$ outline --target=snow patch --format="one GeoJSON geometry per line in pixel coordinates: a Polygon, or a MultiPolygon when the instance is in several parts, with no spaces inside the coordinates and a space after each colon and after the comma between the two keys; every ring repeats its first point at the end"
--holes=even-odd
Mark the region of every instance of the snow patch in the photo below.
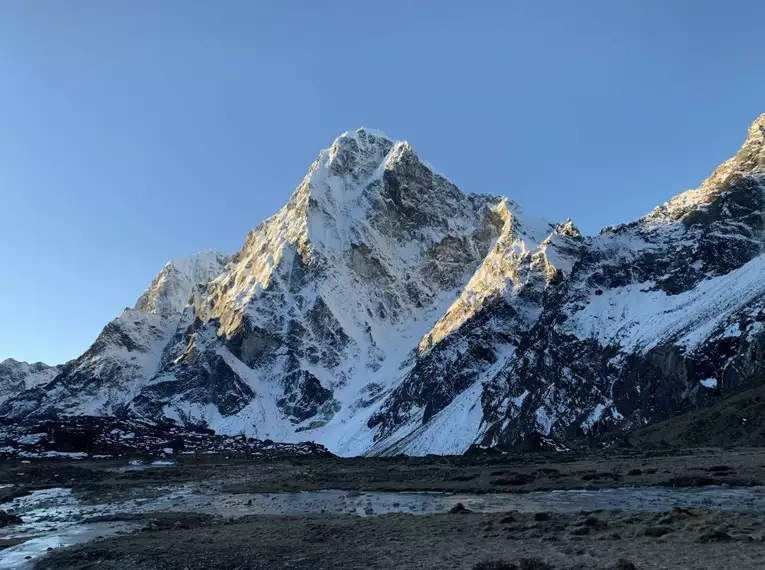
{"type": "Polygon", "coordinates": [[[713,389],[717,388],[718,384],[717,379],[713,378],[706,378],[708,379],[703,379],[699,381],[702,386],[709,389],[713,389]]]}
{"type": "Polygon", "coordinates": [[[656,288],[654,282],[646,282],[605,290],[602,294],[590,296],[585,307],[574,311],[565,327],[567,331],[581,339],[594,338],[603,346],[618,345],[625,352],[645,352],[662,343],[673,340],[692,352],[712,335],[714,331],[733,316],[737,311],[765,293],[765,256],[759,256],[728,274],[707,279],[698,283],[696,287],[680,294],[670,295],[656,288]]]}

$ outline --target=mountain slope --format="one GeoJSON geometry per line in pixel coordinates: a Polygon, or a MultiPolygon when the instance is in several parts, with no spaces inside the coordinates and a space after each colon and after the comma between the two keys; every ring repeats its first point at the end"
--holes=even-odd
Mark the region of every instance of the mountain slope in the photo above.
{"type": "Polygon", "coordinates": [[[626,429],[666,418],[686,409],[710,403],[720,396],[743,388],[761,373],[763,298],[765,222],[765,115],[751,126],[747,140],[737,155],[720,166],[698,189],[683,193],[634,223],[604,229],[590,244],[556,299],[550,303],[525,341],[526,349],[492,381],[496,389],[505,392],[504,400],[494,402],[487,416],[496,421],[487,440],[511,445],[536,432],[566,440],[602,430],[626,429]],[[531,395],[519,409],[507,403],[516,395],[527,392],[531,395]]]}
{"type": "Polygon", "coordinates": [[[568,276],[575,260],[581,255],[582,237],[570,222],[556,226],[523,215],[517,205],[503,202],[501,210],[504,221],[502,233],[459,297],[420,342],[417,357],[411,370],[366,425],[376,429],[376,452],[415,453],[420,449],[454,452],[467,449],[481,431],[483,411],[480,402],[485,383],[499,367],[512,358],[523,336],[535,323],[543,308],[546,295],[568,276]],[[459,425],[457,438],[430,437],[425,434],[433,430],[440,434],[442,423],[459,425]],[[470,415],[471,420],[444,420],[455,413],[455,407],[470,415]],[[427,438],[434,443],[422,446],[421,438],[427,438]]]}
{"type": "Polygon", "coordinates": [[[32,363],[22,362],[10,358],[0,362],[0,403],[20,393],[48,383],[59,373],[61,367],[55,366],[49,366],[41,362],[32,363]]]}
{"type": "Polygon", "coordinates": [[[140,296],[134,309],[126,308],[121,315],[106,325],[95,341],[82,356],[58,368],[55,377],[46,384],[41,383],[20,394],[0,407],[0,414],[17,417],[52,414],[75,415],[118,415],[123,413],[125,406],[160,366],[168,346],[182,317],[182,311],[192,293],[199,294],[200,288],[213,276],[222,270],[228,258],[215,252],[209,251],[185,258],[168,262],[145,293],[140,296]]]}

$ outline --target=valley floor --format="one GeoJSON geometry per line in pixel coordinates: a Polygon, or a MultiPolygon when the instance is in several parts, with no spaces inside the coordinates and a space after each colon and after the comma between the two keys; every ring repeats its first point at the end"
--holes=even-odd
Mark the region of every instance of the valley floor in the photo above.
{"type": "MultiPolygon", "coordinates": [[[[755,508],[734,512],[703,508],[666,508],[662,512],[582,509],[571,513],[562,511],[414,514],[399,513],[365,517],[347,514],[263,515],[233,517],[185,512],[177,505],[172,511],[139,514],[115,512],[101,520],[130,522],[135,532],[54,551],[36,561],[38,568],[159,569],[279,569],[377,568],[554,569],[765,568],[765,512],[755,508]]],[[[127,460],[21,463],[11,460],[0,465],[0,484],[11,485],[0,489],[0,511],[7,509],[13,496],[51,487],[69,487],[83,504],[114,504],[127,500],[149,501],[168,489],[192,486],[201,493],[226,495],[342,489],[352,493],[378,491],[442,491],[477,494],[646,486],[716,488],[721,496],[737,494],[737,489],[765,484],[765,449],[699,449],[664,452],[630,451],[608,454],[525,454],[505,456],[343,459],[331,457],[276,458],[260,461],[202,457],[180,457],[175,465],[157,469],[125,470],[127,460]]]]}
{"type": "Polygon", "coordinates": [[[480,569],[482,562],[503,561],[507,566],[484,566],[493,570],[508,570],[514,562],[528,570],[561,569],[612,569],[616,570],[673,568],[694,569],[759,569],[765,566],[765,544],[749,537],[754,534],[760,540],[764,515],[733,516],[710,512],[682,512],[657,515],[624,513],[616,511],[582,515],[555,515],[544,521],[536,521],[533,515],[442,514],[426,516],[391,514],[367,518],[349,516],[249,517],[232,522],[193,523],[189,529],[183,522],[127,537],[110,539],[55,554],[39,564],[37,568],[54,569],[225,569],[299,569],[303,570],[344,569],[480,569]]]}

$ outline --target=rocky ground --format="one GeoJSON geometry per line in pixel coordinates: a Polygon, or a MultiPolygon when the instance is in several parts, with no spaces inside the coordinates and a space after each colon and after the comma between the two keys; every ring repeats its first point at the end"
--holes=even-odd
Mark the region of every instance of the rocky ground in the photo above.
{"type": "Polygon", "coordinates": [[[633,450],[596,453],[577,452],[466,456],[445,456],[377,458],[339,458],[334,456],[274,457],[260,460],[244,457],[232,458],[217,456],[171,456],[176,465],[160,470],[114,471],[115,466],[124,464],[125,460],[35,461],[26,464],[15,461],[0,462],[0,483],[35,489],[66,485],[85,497],[95,500],[139,487],[200,482],[222,492],[240,493],[309,491],[324,489],[343,489],[365,491],[431,491],[481,493],[494,492],[520,492],[638,486],[698,487],[710,485],[748,486],[765,484],[765,452],[760,448],[722,450],[713,448],[682,450],[633,450]]]}
{"type": "MultiPolygon", "coordinates": [[[[488,514],[465,512],[430,515],[389,514],[363,518],[347,515],[314,514],[303,516],[250,516],[234,519],[197,514],[167,513],[121,517],[138,525],[138,532],[53,552],[37,564],[38,568],[170,569],[375,568],[556,569],[765,568],[765,514],[757,512],[733,514],[700,509],[675,509],[660,513],[613,511],[562,513],[530,513],[508,512],[488,514]]],[[[176,456],[177,464],[163,469],[116,471],[117,460],[6,462],[0,464],[0,484],[13,484],[0,490],[0,511],[14,496],[54,486],[70,487],[84,503],[111,502],[138,495],[150,498],[159,488],[194,483],[216,493],[247,493],[334,489],[365,491],[454,491],[464,493],[525,492],[545,490],[642,486],[744,486],[765,484],[765,452],[754,449],[702,449],[666,452],[634,450],[594,454],[531,454],[378,459],[368,458],[345,459],[323,456],[226,459],[219,456],[176,456]]]]}
{"type": "Polygon", "coordinates": [[[233,521],[195,518],[189,521],[181,515],[128,537],[114,538],[56,553],[39,564],[37,568],[54,569],[68,568],[139,569],[327,569],[400,569],[404,568],[447,569],[612,569],[617,570],[673,568],[695,569],[762,568],[765,563],[765,545],[762,541],[764,515],[731,516],[713,512],[677,510],[659,514],[612,512],[583,513],[574,515],[504,513],[494,515],[462,513],[423,516],[395,514],[364,518],[350,516],[248,517],[233,521]]]}
{"type": "Polygon", "coordinates": [[[0,417],[0,460],[5,459],[97,458],[106,459],[144,454],[163,457],[174,454],[207,455],[223,455],[252,458],[257,457],[293,456],[330,454],[323,446],[308,442],[288,444],[239,436],[218,435],[212,430],[201,427],[181,426],[172,422],[160,423],[137,419],[120,419],[108,417],[78,416],[70,416],[61,418],[21,421],[0,417]]]}

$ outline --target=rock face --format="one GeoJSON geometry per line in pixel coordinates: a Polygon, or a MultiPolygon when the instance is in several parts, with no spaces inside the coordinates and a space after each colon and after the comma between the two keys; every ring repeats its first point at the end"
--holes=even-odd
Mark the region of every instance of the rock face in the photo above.
{"type": "Polygon", "coordinates": [[[128,416],[208,426],[219,432],[285,441],[316,440],[338,454],[385,453],[462,453],[475,443],[513,447],[531,441],[568,441],[660,420],[759,383],[765,345],[765,217],[765,115],[755,122],[743,147],[696,190],[682,194],[633,223],[604,229],[598,237],[582,237],[570,221],[553,224],[528,216],[509,198],[465,194],[421,160],[407,142],[394,142],[369,128],[342,135],[321,153],[284,208],[249,233],[240,252],[230,258],[211,251],[167,264],[133,308],[108,324],[84,355],[42,378],[0,372],[4,395],[0,414],[16,418],[74,415],[128,416]]]}

